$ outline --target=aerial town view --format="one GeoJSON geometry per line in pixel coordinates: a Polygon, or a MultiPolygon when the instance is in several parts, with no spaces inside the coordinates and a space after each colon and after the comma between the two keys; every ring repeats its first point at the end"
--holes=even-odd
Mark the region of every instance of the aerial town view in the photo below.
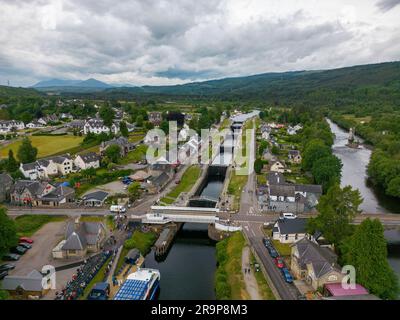
{"type": "Polygon", "coordinates": [[[333,300],[400,300],[400,87],[400,0],[382,0],[348,1],[249,1],[227,0],[199,1],[86,1],[62,0],[0,1],[0,153],[0,301],[0,305],[36,299],[38,303],[60,304],[59,300],[108,300],[101,303],[125,303],[132,300],[147,300],[157,306],[151,314],[171,314],[181,317],[194,309],[162,309],[163,301],[218,301],[220,309],[200,304],[198,314],[246,314],[246,301],[255,300],[266,306],[276,300],[328,301],[333,300]],[[237,309],[228,301],[244,302],[237,309]]]}

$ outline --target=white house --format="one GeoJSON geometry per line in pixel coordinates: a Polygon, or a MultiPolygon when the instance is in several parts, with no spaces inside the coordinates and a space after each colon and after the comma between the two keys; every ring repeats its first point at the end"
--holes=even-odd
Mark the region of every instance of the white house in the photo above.
{"type": "Polygon", "coordinates": [[[33,121],[29,123],[26,126],[26,127],[31,129],[38,128],[42,128],[45,126],[37,121],[33,121]]]}
{"type": "Polygon", "coordinates": [[[20,163],[20,170],[24,177],[30,179],[30,180],[45,179],[58,174],[58,171],[57,164],[50,160],[44,159],[40,159],[42,160],[37,160],[36,162],[24,164],[20,163]]]}
{"type": "Polygon", "coordinates": [[[86,121],[83,128],[84,132],[84,134],[92,133],[97,134],[106,133],[110,133],[110,128],[112,133],[117,134],[119,131],[119,126],[114,123],[112,124],[111,128],[105,125],[104,124],[103,120],[99,119],[91,119],[86,121]]]}
{"type": "Polygon", "coordinates": [[[55,163],[57,167],[58,174],[63,175],[65,175],[75,172],[74,166],[74,162],[72,158],[68,155],[64,155],[60,156],[56,156],[48,159],[55,163]]]}
{"type": "Polygon", "coordinates": [[[90,152],[85,154],[79,155],[78,154],[74,160],[74,162],[75,166],[83,170],[85,170],[91,168],[99,168],[100,166],[100,156],[93,152],[90,152]]]}
{"type": "Polygon", "coordinates": [[[275,161],[277,162],[272,163],[270,167],[270,171],[282,173],[287,172],[287,169],[285,169],[285,165],[281,162],[279,161],[275,161]]]}
{"type": "Polygon", "coordinates": [[[23,130],[25,127],[24,123],[22,121],[10,120],[1,120],[0,123],[0,133],[7,133],[11,131],[12,131],[13,127],[16,130],[23,130]]]}
{"type": "Polygon", "coordinates": [[[293,243],[297,241],[302,239],[307,236],[306,228],[307,222],[307,218],[297,218],[295,219],[288,219],[278,220],[275,224],[273,230],[273,240],[277,240],[281,243],[293,243]]]}

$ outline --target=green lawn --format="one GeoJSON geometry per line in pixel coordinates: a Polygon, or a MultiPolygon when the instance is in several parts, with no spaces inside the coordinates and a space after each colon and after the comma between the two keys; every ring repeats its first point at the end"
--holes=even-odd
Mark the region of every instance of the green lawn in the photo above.
{"type": "Polygon", "coordinates": [[[148,146],[146,145],[140,144],[142,145],[138,145],[135,149],[127,154],[127,156],[122,159],[121,159],[120,163],[123,164],[134,163],[143,160],[146,154],[148,146]]]}
{"type": "Polygon", "coordinates": [[[189,192],[193,186],[199,178],[201,173],[201,170],[199,166],[195,165],[193,165],[186,170],[182,177],[180,183],[166,196],[168,197],[176,199],[182,192],[189,192]]]}
{"type": "Polygon", "coordinates": [[[56,222],[63,221],[67,218],[64,216],[60,216],[40,215],[24,215],[22,216],[18,216],[15,220],[17,231],[17,236],[27,236],[27,237],[31,236],[43,226],[50,222],[56,222]]]}
{"type": "MultiPolygon", "coordinates": [[[[270,287],[269,286],[267,281],[264,276],[263,272],[259,271],[260,272],[254,272],[257,283],[258,284],[259,292],[263,300],[276,300],[276,299],[270,287]]],[[[252,264],[257,263],[257,261],[252,253],[251,254],[251,259],[250,257],[252,264]]]]}
{"type": "Polygon", "coordinates": [[[248,180],[248,176],[246,175],[238,175],[233,171],[231,175],[230,181],[228,187],[228,192],[229,194],[234,196],[233,210],[238,210],[241,197],[242,191],[248,180]]]}
{"type": "Polygon", "coordinates": [[[217,300],[246,300],[250,298],[245,288],[244,279],[242,269],[242,252],[245,245],[245,240],[241,232],[236,232],[226,239],[219,242],[216,247],[217,249],[217,257],[218,267],[216,273],[215,280],[216,296],[217,300]]]}
{"type": "Polygon", "coordinates": [[[156,240],[157,238],[157,234],[152,232],[143,232],[136,230],[133,234],[131,238],[125,241],[124,246],[125,247],[129,250],[135,248],[139,250],[144,257],[149,251],[150,251],[152,246],[156,240]]]}
{"type": "Polygon", "coordinates": [[[290,256],[291,254],[291,248],[290,244],[283,244],[281,243],[277,240],[273,240],[273,242],[274,246],[281,256],[290,256]]]}
{"type": "Polygon", "coordinates": [[[134,134],[129,136],[129,141],[135,143],[140,141],[144,139],[145,135],[143,134],[134,134]]]}
{"type": "MultiPolygon", "coordinates": [[[[78,147],[83,140],[83,137],[68,135],[62,136],[30,136],[29,138],[31,141],[33,146],[38,148],[38,158],[46,157],[52,155],[60,153],[68,150],[72,148],[78,147]]],[[[9,149],[13,150],[15,156],[18,151],[18,149],[22,142],[22,140],[18,140],[0,149],[0,157],[3,158],[8,156],[9,149]]]]}

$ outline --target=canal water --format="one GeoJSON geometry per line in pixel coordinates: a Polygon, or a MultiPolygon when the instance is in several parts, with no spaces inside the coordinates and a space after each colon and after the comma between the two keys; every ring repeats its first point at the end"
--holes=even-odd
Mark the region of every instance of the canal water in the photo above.
{"type": "MultiPolygon", "coordinates": [[[[341,186],[351,185],[354,188],[358,188],[363,198],[363,202],[360,207],[365,213],[400,213],[400,201],[386,196],[374,188],[368,183],[367,176],[367,166],[371,157],[372,151],[362,146],[360,149],[353,149],[346,146],[349,133],[328,119],[331,130],[335,135],[335,139],[333,147],[333,153],[340,158],[343,164],[341,186]]],[[[400,230],[389,230],[384,232],[389,244],[388,249],[388,261],[400,278],[400,230]]],[[[357,138],[361,141],[363,139],[357,138]]]]}
{"type": "Polygon", "coordinates": [[[186,223],[178,233],[174,242],[165,260],[161,262],[156,261],[153,250],[145,257],[145,266],[149,268],[154,268],[160,270],[161,275],[159,300],[171,300],[175,299],[190,300],[200,300],[215,299],[214,284],[214,277],[216,269],[215,243],[208,238],[208,227],[204,224],[198,224],[186,223]]]}
{"type": "Polygon", "coordinates": [[[207,183],[200,194],[200,197],[204,197],[215,200],[218,200],[219,197],[224,183],[224,178],[226,177],[220,176],[210,176],[207,183]]]}

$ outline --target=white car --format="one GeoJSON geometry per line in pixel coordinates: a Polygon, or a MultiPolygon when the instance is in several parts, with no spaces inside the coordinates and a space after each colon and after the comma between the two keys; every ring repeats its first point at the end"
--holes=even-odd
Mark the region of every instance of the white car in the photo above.
{"type": "Polygon", "coordinates": [[[298,216],[292,213],[283,213],[282,216],[282,218],[287,219],[296,219],[297,217],[298,216]]]}
{"type": "Polygon", "coordinates": [[[118,205],[111,205],[110,210],[111,212],[116,213],[124,213],[126,212],[126,208],[124,206],[118,205]]]}

